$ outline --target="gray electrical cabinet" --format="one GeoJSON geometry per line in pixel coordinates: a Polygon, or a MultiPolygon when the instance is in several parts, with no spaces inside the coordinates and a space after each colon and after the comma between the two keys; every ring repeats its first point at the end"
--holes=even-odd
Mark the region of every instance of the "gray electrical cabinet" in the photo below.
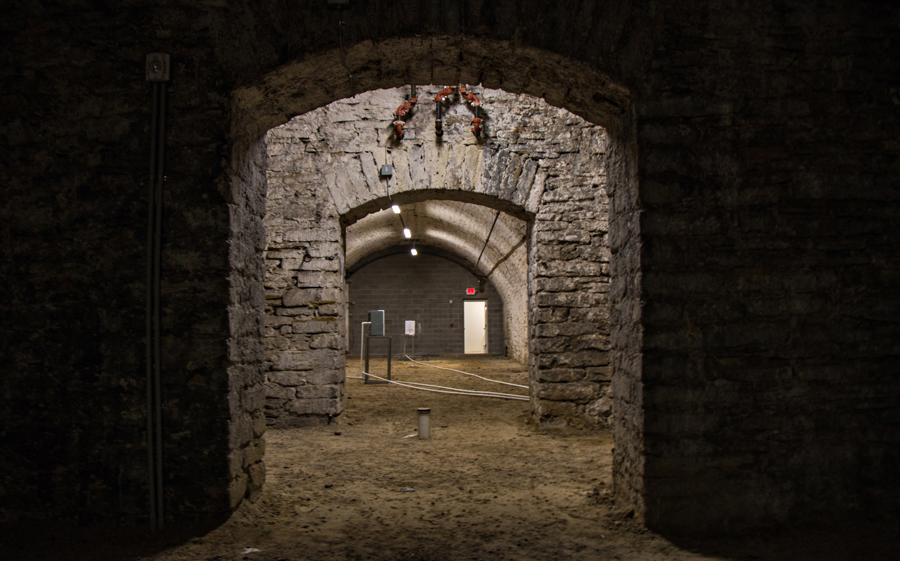
{"type": "Polygon", "coordinates": [[[370,336],[381,336],[385,335],[384,322],[384,310],[374,310],[369,312],[368,317],[368,321],[371,322],[370,331],[370,336]]]}

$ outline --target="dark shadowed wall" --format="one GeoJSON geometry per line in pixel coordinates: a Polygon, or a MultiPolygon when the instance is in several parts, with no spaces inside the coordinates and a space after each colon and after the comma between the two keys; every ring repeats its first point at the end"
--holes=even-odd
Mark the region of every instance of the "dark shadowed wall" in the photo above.
{"type": "Polygon", "coordinates": [[[154,51],[172,54],[163,243],[163,411],[167,515],[173,520],[222,513],[261,484],[261,277],[264,236],[260,234],[264,156],[250,149],[268,128],[329,102],[377,87],[463,81],[542,97],[610,130],[610,245],[617,488],[650,526],[670,532],[726,532],[750,527],[897,515],[900,499],[900,192],[900,34],[900,9],[894,3],[871,1],[598,0],[565,4],[521,0],[436,2],[360,0],[344,13],[343,36],[325,2],[171,2],[161,3],[7,3],[0,24],[0,285],[0,519],[65,517],[140,522],[147,519],[144,370],[145,241],[151,88],[144,80],[144,56],[154,51]],[[266,78],[291,63],[306,73],[283,95],[266,78]]]}

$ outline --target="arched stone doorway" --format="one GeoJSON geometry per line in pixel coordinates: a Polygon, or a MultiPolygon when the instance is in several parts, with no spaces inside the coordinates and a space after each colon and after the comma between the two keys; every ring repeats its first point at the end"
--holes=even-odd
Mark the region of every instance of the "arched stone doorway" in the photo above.
{"type": "MultiPolygon", "coordinates": [[[[265,364],[259,330],[249,328],[262,315],[264,298],[260,288],[264,269],[261,256],[266,183],[265,131],[285,122],[288,118],[358,92],[413,83],[483,83],[485,87],[500,87],[509,92],[534,94],[606,128],[610,134],[606,147],[606,189],[614,209],[609,226],[609,263],[606,273],[615,279],[608,291],[612,301],[611,333],[607,350],[587,349],[587,354],[611,352],[606,365],[559,361],[562,353],[585,351],[569,345],[576,337],[556,332],[555,348],[541,349],[543,357],[558,356],[532,363],[533,381],[546,385],[549,393],[572,382],[572,371],[584,378],[588,367],[605,369],[589,374],[607,383],[615,370],[619,385],[627,388],[615,412],[617,482],[619,490],[637,503],[641,466],[640,430],[641,418],[638,378],[640,339],[638,248],[633,148],[629,140],[628,93],[594,70],[550,54],[489,41],[467,41],[464,45],[449,39],[417,40],[391,40],[380,46],[397,55],[389,62],[372,54],[379,49],[349,48],[345,58],[354,80],[346,83],[345,67],[337,65],[337,52],[285,66],[263,79],[263,83],[236,90],[232,129],[234,143],[231,179],[232,207],[232,267],[231,348],[249,351],[236,354],[231,369],[232,434],[233,456],[244,458],[239,469],[233,469],[232,505],[261,485],[260,463],[246,460],[258,447],[240,419],[253,419],[257,425],[263,412],[248,407],[236,396],[259,391],[265,364]],[[536,372],[548,372],[546,379],[538,379],[536,372]],[[333,88],[335,84],[345,84],[347,90],[333,88]]],[[[326,243],[341,243],[341,216],[364,215],[363,206],[380,204],[364,182],[358,185],[370,195],[356,198],[357,204],[343,203],[327,214],[326,243]]],[[[577,297],[533,293],[535,305],[550,309],[577,297]]],[[[513,190],[504,197],[495,197],[526,209],[527,200],[513,190]]],[[[547,394],[536,400],[536,414],[558,418],[559,411],[540,410],[547,394]]],[[[299,237],[319,236],[306,229],[299,237]]],[[[339,359],[330,365],[339,370],[343,362],[339,359]]],[[[547,285],[548,292],[558,293],[560,289],[547,285]]]]}
{"type": "Polygon", "coordinates": [[[402,142],[390,134],[393,111],[410,91],[406,88],[379,90],[340,100],[296,118],[267,134],[267,329],[266,338],[269,396],[266,415],[274,426],[294,426],[335,421],[343,416],[343,361],[351,334],[346,326],[348,301],[344,270],[373,253],[416,243],[458,255],[477,278],[493,282],[504,301],[506,333],[511,357],[531,367],[533,412],[543,427],[607,425],[610,406],[608,206],[606,168],[606,131],[540,99],[478,87],[486,130],[477,138],[470,130],[471,113],[462,103],[444,108],[444,135],[435,136],[432,98],[442,86],[420,85],[421,106],[408,118],[402,142]],[[390,178],[378,173],[383,164],[391,166],[390,178]],[[402,236],[403,225],[409,227],[411,240],[402,236]]]}

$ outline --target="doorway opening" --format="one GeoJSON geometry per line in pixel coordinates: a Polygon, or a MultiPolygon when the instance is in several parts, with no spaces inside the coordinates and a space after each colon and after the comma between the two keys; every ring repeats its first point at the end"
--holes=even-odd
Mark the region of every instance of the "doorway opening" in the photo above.
{"type": "Polygon", "coordinates": [[[488,334],[487,330],[488,318],[488,311],[487,300],[464,300],[464,326],[465,354],[486,354],[488,347],[488,334]]]}
{"type": "MultiPolygon", "coordinates": [[[[474,39],[466,44],[484,43],[482,59],[459,56],[467,62],[438,80],[463,83],[468,67],[530,68],[528,86],[510,84],[511,91],[533,93],[586,116],[587,122],[615,125],[616,141],[603,134],[596,150],[554,150],[552,142],[585,139],[571,129],[557,135],[534,124],[531,111],[516,125],[500,128],[488,109],[485,130],[505,131],[504,146],[495,146],[492,159],[468,159],[490,147],[466,140],[449,150],[451,134],[431,145],[406,143],[400,163],[392,161],[396,177],[408,180],[404,194],[412,201],[429,190],[441,190],[452,200],[463,202],[497,201],[502,212],[521,207],[535,216],[527,237],[514,247],[513,255],[521,249],[526,254],[525,278],[509,284],[509,289],[525,295],[524,330],[534,418],[584,420],[609,413],[613,360],[617,360],[619,374],[633,379],[640,351],[639,314],[633,306],[640,294],[637,227],[633,143],[627,120],[628,93],[604,76],[549,53],[520,48],[511,54],[488,41],[474,39]],[[613,185],[624,187],[617,203],[617,226],[596,211],[608,212],[613,185]],[[616,251],[618,262],[631,275],[610,288],[616,251]],[[613,325],[628,338],[619,341],[618,358],[613,357],[613,325]],[[417,173],[422,162],[437,166],[441,173],[417,173]],[[560,161],[567,173],[542,173],[560,161]],[[591,323],[597,330],[588,334],[572,323],[591,323]],[[435,146],[438,158],[429,158],[429,146],[435,146]],[[530,156],[518,150],[539,146],[530,156]],[[591,87],[585,88],[585,76],[592,76],[591,87]],[[580,155],[586,165],[571,162],[580,155]],[[610,294],[617,300],[610,308],[610,294]]],[[[376,158],[359,140],[358,130],[344,136],[350,143],[334,151],[335,143],[317,143],[329,118],[297,132],[304,156],[293,169],[274,169],[262,133],[285,122],[285,115],[303,114],[341,97],[334,89],[313,87],[320,82],[339,81],[338,77],[319,73],[305,60],[285,66],[260,82],[235,92],[235,148],[231,176],[233,240],[232,335],[228,345],[236,351],[229,390],[239,408],[233,411],[230,427],[235,458],[250,457],[255,441],[244,439],[243,411],[259,412],[252,402],[239,399],[254,382],[254,365],[243,366],[242,349],[250,351],[280,335],[302,344],[268,353],[262,364],[267,383],[280,378],[282,389],[265,394],[265,413],[282,407],[297,415],[334,421],[333,406],[345,407],[343,337],[347,300],[343,278],[350,250],[343,251],[346,216],[356,220],[372,212],[354,213],[390,201],[377,187],[378,165],[398,152],[376,158]],[[275,216],[286,227],[261,231],[292,247],[269,247],[265,262],[266,331],[261,341],[243,319],[240,302],[255,300],[253,280],[260,276],[241,252],[252,248],[273,197],[288,195],[291,182],[318,182],[321,192],[305,201],[295,196],[294,214],[275,216]],[[331,164],[310,176],[304,165],[322,156],[331,164]],[[356,169],[356,179],[340,182],[342,172],[356,169]],[[270,287],[271,274],[287,283],[281,287],[270,287]],[[298,83],[310,85],[301,96],[295,90],[298,83]]],[[[631,392],[620,409],[628,422],[621,424],[622,446],[616,448],[626,495],[638,487],[639,470],[632,470],[643,449],[633,437],[641,428],[640,398],[631,392]]],[[[358,74],[354,92],[411,82],[393,66],[381,74],[358,74]]],[[[246,461],[233,470],[235,499],[248,478],[261,481],[257,464],[246,461]]],[[[414,62],[429,59],[436,45],[404,42],[414,62]]],[[[477,265],[495,275],[513,269],[511,255],[497,255],[493,265],[477,265]]],[[[577,117],[555,106],[559,123],[581,129],[577,117]]],[[[381,111],[354,100],[357,109],[371,112],[363,120],[376,125],[381,111]]],[[[446,245],[460,239],[444,232],[433,237],[446,245]]],[[[468,120],[447,119],[445,123],[467,131],[468,120]]],[[[439,41],[442,49],[458,53],[459,45],[439,41]]],[[[331,123],[351,122],[337,117],[331,123]]]]}
{"type": "MultiPolygon", "coordinates": [[[[431,335],[447,341],[458,339],[460,353],[487,354],[495,343],[530,370],[533,414],[544,427],[607,425],[609,417],[611,359],[609,209],[607,166],[607,131],[537,98],[477,86],[484,128],[477,137],[470,125],[472,113],[464,103],[453,103],[444,109],[441,135],[430,111],[417,111],[406,119],[402,141],[394,136],[392,111],[413,89],[409,86],[363,93],[300,116],[267,133],[266,279],[267,421],[274,428],[340,422],[346,405],[346,385],[342,370],[360,326],[347,318],[360,310],[393,308],[406,315],[386,316],[388,329],[400,336],[404,320],[415,320],[420,341],[431,335]],[[453,257],[470,275],[456,294],[448,278],[429,288],[415,267],[430,253],[453,257]],[[463,312],[462,301],[490,281],[502,298],[503,341],[486,333],[485,306],[463,312]],[[402,257],[381,282],[361,282],[356,272],[362,263],[402,257]],[[391,302],[424,299],[425,293],[446,295],[416,311],[391,302]],[[382,300],[365,299],[377,291],[382,300]]],[[[426,99],[442,89],[437,85],[418,85],[418,95],[426,99]]]]}

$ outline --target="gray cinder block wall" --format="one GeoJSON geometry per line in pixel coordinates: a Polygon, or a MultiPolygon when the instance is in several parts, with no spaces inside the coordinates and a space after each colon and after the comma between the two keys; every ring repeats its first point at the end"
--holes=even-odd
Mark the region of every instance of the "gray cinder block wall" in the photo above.
{"type": "Polygon", "coordinates": [[[438,256],[401,254],[380,259],[361,268],[348,280],[350,319],[348,352],[351,357],[358,357],[360,349],[360,322],[366,321],[369,310],[384,309],[386,335],[392,336],[393,354],[395,358],[402,358],[401,351],[405,340],[407,352],[413,354],[412,339],[404,334],[404,320],[416,321],[415,356],[464,353],[463,302],[470,299],[488,300],[488,353],[503,355],[506,348],[503,327],[503,301],[490,281],[485,281],[483,292],[478,292],[479,283],[472,274],[458,265],[438,256]],[[476,295],[466,295],[466,288],[476,288],[476,295]]]}

